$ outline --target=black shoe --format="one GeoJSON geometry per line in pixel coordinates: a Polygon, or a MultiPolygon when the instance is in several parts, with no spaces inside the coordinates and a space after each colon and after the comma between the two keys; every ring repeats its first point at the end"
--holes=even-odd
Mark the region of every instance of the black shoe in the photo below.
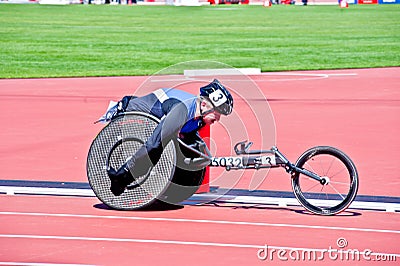
{"type": "Polygon", "coordinates": [[[112,193],[116,196],[118,196],[122,194],[130,183],[134,181],[134,179],[129,170],[123,165],[122,167],[117,170],[119,171],[117,171],[111,167],[108,170],[108,175],[111,181],[111,186],[110,188],[112,193]]]}

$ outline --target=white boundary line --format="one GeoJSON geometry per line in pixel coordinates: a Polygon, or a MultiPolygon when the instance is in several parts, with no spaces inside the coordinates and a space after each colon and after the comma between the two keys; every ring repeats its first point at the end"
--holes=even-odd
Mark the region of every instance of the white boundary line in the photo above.
{"type": "Polygon", "coordinates": [[[188,77],[202,77],[206,76],[208,77],[218,75],[257,75],[261,74],[261,69],[259,68],[224,68],[220,69],[204,69],[184,70],[183,76],[188,77]]]}
{"type": "MultiPolygon", "coordinates": [[[[324,253],[328,252],[328,249],[296,247],[275,246],[265,245],[242,244],[230,243],[206,242],[184,241],[167,240],[147,239],[116,238],[90,237],[64,236],[31,235],[4,234],[0,234],[0,238],[18,238],[35,239],[58,240],[100,241],[107,242],[149,243],[156,244],[163,244],[184,245],[197,246],[220,247],[245,248],[260,249],[265,249],[267,246],[269,249],[282,250],[295,250],[312,251],[324,253]]],[[[393,258],[400,258],[400,254],[392,253],[379,253],[371,251],[368,255],[379,255],[390,256],[393,258]]],[[[360,254],[367,254],[366,250],[358,252],[360,254]]],[[[342,253],[346,253],[344,249],[342,253]]]]}
{"type": "Polygon", "coordinates": [[[7,186],[0,186],[0,193],[2,192],[8,194],[6,195],[25,194],[50,195],[67,196],[88,196],[93,197],[95,196],[94,192],[90,189],[77,189],[57,188],[35,187],[29,187],[7,186]]]}
{"type": "Polygon", "coordinates": [[[355,73],[305,73],[287,72],[264,72],[260,75],[267,76],[317,76],[321,77],[340,76],[356,76],[359,74],[355,73]]]}
{"type": "Polygon", "coordinates": [[[258,76],[264,77],[262,76],[277,76],[282,77],[286,76],[291,77],[296,77],[294,78],[289,78],[261,79],[253,80],[257,83],[258,82],[273,82],[292,81],[305,81],[309,80],[326,79],[331,77],[352,76],[356,76],[359,74],[355,73],[291,73],[279,72],[275,73],[273,72],[269,72],[265,73],[265,72],[258,76]]]}
{"type": "Polygon", "coordinates": [[[212,72],[207,74],[204,72],[208,70],[202,70],[201,75],[191,75],[191,70],[184,70],[184,73],[189,72],[183,75],[162,76],[155,76],[150,82],[161,82],[184,81],[203,81],[205,77],[210,77],[218,75],[228,76],[232,76],[232,79],[228,79],[231,81],[244,81],[242,80],[235,80],[234,77],[241,74],[247,76],[270,77],[283,77],[287,76],[292,78],[273,78],[263,79],[257,78],[256,80],[252,80],[256,83],[259,82],[271,82],[294,81],[301,81],[321,79],[326,79],[332,77],[339,77],[358,76],[358,73],[307,73],[285,72],[258,72],[258,70],[249,68],[241,71],[237,69],[230,70],[232,72],[230,75],[229,71],[223,72],[212,72]]]}
{"type": "MultiPolygon", "coordinates": [[[[278,205],[279,207],[296,206],[301,206],[297,199],[293,198],[270,197],[252,196],[237,196],[233,198],[222,199],[221,202],[226,203],[242,203],[255,204],[278,205]]],[[[400,211],[400,204],[395,203],[375,202],[371,202],[353,201],[349,207],[349,209],[379,210],[383,210],[387,212],[393,212],[400,211]]],[[[320,206],[331,206],[334,204],[339,204],[339,201],[327,200],[309,200],[320,206]]],[[[202,197],[202,195],[200,194],[195,197],[202,197]]],[[[220,201],[219,199],[216,200],[220,201]]]]}
{"type": "Polygon", "coordinates": [[[51,263],[45,263],[29,262],[31,263],[23,262],[4,262],[0,261],[0,265],[10,265],[27,266],[93,266],[95,265],[83,264],[69,264],[51,263]]]}
{"type": "MultiPolygon", "coordinates": [[[[281,207],[294,206],[301,206],[295,198],[268,197],[254,196],[243,196],[219,195],[195,194],[193,197],[188,199],[188,202],[192,201],[200,203],[205,203],[217,201],[221,203],[240,203],[259,204],[272,205],[281,207]]],[[[95,197],[94,192],[90,189],[77,189],[55,188],[31,187],[0,186],[0,193],[6,193],[7,195],[24,194],[46,195],[69,196],[76,196],[95,197]]],[[[388,212],[393,212],[400,211],[400,204],[396,203],[374,202],[370,202],[354,201],[349,207],[349,209],[376,210],[380,210],[388,212]]],[[[324,205],[325,200],[320,200],[317,204],[324,205]]]]}
{"type": "Polygon", "coordinates": [[[172,218],[152,217],[121,216],[103,216],[83,214],[50,213],[39,213],[17,212],[0,212],[0,215],[8,215],[31,216],[61,217],[78,218],[110,219],[132,220],[143,221],[175,222],[192,223],[217,224],[242,225],[273,227],[299,228],[306,229],[313,229],[336,230],[345,231],[368,232],[381,233],[400,234],[400,230],[395,230],[379,229],[346,227],[324,226],[305,225],[297,224],[270,223],[258,222],[235,221],[219,220],[195,219],[172,218]]]}

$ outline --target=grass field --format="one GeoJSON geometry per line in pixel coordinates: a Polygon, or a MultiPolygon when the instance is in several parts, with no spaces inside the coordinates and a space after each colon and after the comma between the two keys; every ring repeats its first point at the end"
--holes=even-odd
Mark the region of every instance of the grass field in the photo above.
{"type": "Polygon", "coordinates": [[[82,5],[62,6],[20,5],[0,4],[0,78],[78,76],[149,75],[175,63],[193,60],[214,60],[236,67],[258,67],[265,71],[380,67],[400,65],[400,5],[360,5],[341,10],[338,6],[275,6],[268,8],[257,6],[213,6],[191,7],[155,6],[93,6],[82,5]]]}

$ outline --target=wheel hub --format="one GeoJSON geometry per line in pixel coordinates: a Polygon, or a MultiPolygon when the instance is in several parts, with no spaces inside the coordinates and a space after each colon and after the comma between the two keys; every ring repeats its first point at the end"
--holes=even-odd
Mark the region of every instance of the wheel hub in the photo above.
{"type": "Polygon", "coordinates": [[[321,177],[320,183],[323,185],[328,185],[330,181],[329,177],[325,176],[321,177]]]}

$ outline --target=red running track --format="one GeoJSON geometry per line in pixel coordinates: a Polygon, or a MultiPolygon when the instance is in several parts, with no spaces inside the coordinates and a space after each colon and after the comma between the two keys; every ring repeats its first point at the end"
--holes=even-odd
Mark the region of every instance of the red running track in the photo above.
{"type": "Polygon", "coordinates": [[[262,207],[245,208],[241,207],[189,206],[177,210],[124,212],[104,209],[95,198],[46,197],[40,196],[4,196],[0,197],[2,227],[0,227],[0,262],[36,263],[106,265],[260,265],[271,263],[300,264],[309,261],[333,265],[339,262],[348,265],[363,265],[383,258],[387,261],[381,265],[396,265],[396,261],[400,260],[400,250],[398,244],[400,240],[400,217],[398,213],[373,212],[347,212],[331,218],[305,214],[298,209],[286,209],[262,207]],[[258,253],[267,244],[269,257],[264,260],[260,259],[258,253]],[[343,252],[351,249],[360,256],[346,258],[343,252]],[[338,246],[337,239],[342,239],[346,246],[338,246]],[[310,260],[305,250],[314,250],[310,260]],[[298,261],[303,253],[307,255],[302,263],[298,261]],[[279,256],[276,252],[282,249],[287,251],[279,256]]]}
{"type": "MultiPolygon", "coordinates": [[[[0,264],[11,265],[69,264],[80,265],[261,265],[269,263],[280,264],[304,264],[289,257],[289,252],[294,256],[311,248],[317,257],[313,263],[361,265],[380,259],[379,265],[397,265],[400,258],[399,213],[354,211],[331,217],[323,217],[307,214],[299,208],[283,208],[263,206],[187,206],[176,210],[128,212],[108,210],[102,206],[96,198],[0,195],[0,264]],[[355,261],[325,253],[329,249],[366,251],[366,255],[355,261]],[[261,261],[256,255],[263,255],[265,244],[273,256],[261,261]],[[348,243],[343,249],[338,247],[338,238],[348,243]],[[289,261],[281,261],[277,252],[284,258],[289,261]]],[[[277,146],[293,161],[308,147],[325,144],[339,147],[349,154],[358,167],[361,183],[360,194],[398,196],[399,186],[397,161],[399,153],[400,113],[400,68],[337,71],[270,73],[252,77],[269,101],[276,122],[277,146]]],[[[143,77],[118,77],[110,78],[0,80],[0,117],[5,124],[0,130],[1,179],[11,179],[86,182],[85,167],[86,154],[92,139],[102,127],[92,124],[103,112],[110,99],[117,100],[124,94],[131,94],[144,79],[143,77]]],[[[272,190],[290,190],[289,181],[283,170],[274,170],[258,188],[272,190]]],[[[244,174],[236,185],[237,188],[248,188],[253,174],[249,171],[244,174]]],[[[215,126],[211,135],[223,141],[228,137],[223,126],[215,126]]],[[[214,144],[222,154],[232,152],[216,140],[214,144]]],[[[239,104],[236,108],[244,118],[249,106],[239,104]]],[[[254,125],[248,123],[250,135],[257,134],[254,125]]],[[[248,101],[250,106],[264,104],[261,100],[248,101]]],[[[221,174],[216,170],[212,170],[212,179],[221,174]]],[[[222,179],[215,179],[213,184],[218,184],[222,179]]]]}
{"type": "MultiPolygon", "coordinates": [[[[398,196],[400,184],[398,161],[400,153],[400,89],[400,68],[267,73],[252,77],[269,102],[275,119],[277,146],[293,162],[305,149],[318,145],[329,145],[338,147],[347,153],[356,163],[360,176],[360,194],[398,196]]],[[[93,123],[103,113],[110,99],[117,100],[127,94],[133,94],[136,88],[144,81],[146,77],[113,77],[109,78],[26,79],[0,79],[0,118],[4,125],[0,129],[0,155],[2,159],[0,179],[9,179],[86,182],[86,155],[92,140],[103,125],[93,123]]],[[[265,102],[258,98],[246,104],[242,101],[237,101],[236,108],[240,118],[246,125],[250,140],[255,142],[254,147],[260,146],[259,132],[254,119],[249,121],[248,107],[265,106],[265,102]]],[[[257,186],[252,188],[291,191],[290,184],[286,174],[281,169],[271,171],[266,180],[257,186]]],[[[233,154],[232,145],[225,145],[227,140],[233,142],[244,140],[239,138],[230,140],[223,126],[217,125],[212,128],[213,147],[217,147],[218,154],[233,154]]],[[[236,187],[248,189],[253,177],[253,171],[248,171],[239,177],[236,187]]],[[[219,178],[222,170],[213,169],[211,175],[212,185],[226,186],[226,178],[219,178]]],[[[229,131],[235,132],[235,121],[224,118],[221,122],[230,126],[229,131]]],[[[263,140],[268,143],[275,136],[262,136],[263,140]]],[[[241,88],[235,88],[240,94],[245,95],[247,90],[241,88]]],[[[265,177],[266,172],[259,171],[258,176],[265,177]]]]}

